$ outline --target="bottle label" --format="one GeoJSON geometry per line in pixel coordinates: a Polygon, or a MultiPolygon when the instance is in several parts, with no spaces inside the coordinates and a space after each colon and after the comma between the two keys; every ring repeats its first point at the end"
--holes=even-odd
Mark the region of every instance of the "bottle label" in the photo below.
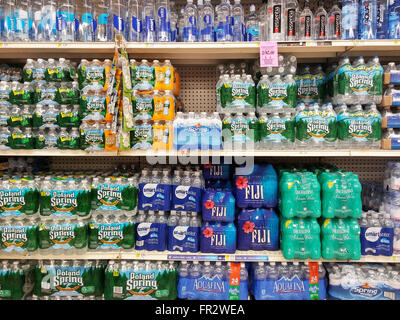
{"type": "Polygon", "coordinates": [[[337,137],[337,121],[336,116],[333,112],[309,111],[303,111],[297,115],[296,120],[296,136],[297,140],[304,141],[309,141],[311,140],[317,143],[328,142],[332,142],[336,141],[337,137]]]}
{"type": "Polygon", "coordinates": [[[283,31],[281,30],[282,24],[282,6],[280,5],[277,5],[273,6],[273,33],[276,34],[280,33],[283,31]]]}
{"type": "Polygon", "coordinates": [[[103,121],[106,115],[107,109],[107,101],[105,97],[93,96],[89,96],[83,95],[81,98],[81,106],[83,110],[82,110],[81,114],[82,120],[86,121],[90,120],[99,121],[103,121]]]}
{"type": "Polygon", "coordinates": [[[392,90],[392,106],[400,106],[400,90],[392,90]]]}
{"type": "MultiPolygon", "coordinates": [[[[10,134],[6,133],[0,133],[0,150],[9,150],[11,149],[9,145],[10,134]]],[[[1,217],[1,212],[0,215],[1,217]]]]}
{"type": "Polygon", "coordinates": [[[205,180],[229,180],[230,178],[230,165],[220,164],[222,165],[215,165],[207,164],[203,166],[203,176],[205,180]]]}
{"type": "Polygon", "coordinates": [[[168,226],[168,251],[191,252],[195,253],[199,251],[199,243],[200,231],[200,227],[178,226],[168,226]]]}
{"type": "Polygon", "coordinates": [[[113,249],[117,250],[126,249],[133,249],[135,242],[135,224],[131,223],[89,223],[89,249],[98,249],[102,250],[113,249]]]}
{"type": "Polygon", "coordinates": [[[313,102],[321,103],[324,101],[326,92],[326,77],[321,74],[306,74],[302,75],[296,75],[295,78],[297,86],[298,99],[302,102],[307,103],[315,103],[313,102]]]}
{"type": "Polygon", "coordinates": [[[203,204],[202,213],[204,221],[229,222],[233,222],[235,219],[235,199],[231,191],[224,191],[226,192],[218,191],[211,190],[207,189],[203,197],[203,204]]]}
{"type": "Polygon", "coordinates": [[[392,256],[393,254],[394,228],[367,227],[361,227],[361,255],[386,256],[392,256]]]}
{"type": "Polygon", "coordinates": [[[57,12],[57,27],[56,25],[57,31],[62,31],[66,29],[69,23],[70,23],[74,22],[75,18],[74,13],[70,12],[60,11],[61,12],[57,12]]]}
{"type": "Polygon", "coordinates": [[[153,142],[153,127],[151,124],[145,123],[140,125],[135,125],[134,131],[131,132],[131,149],[136,150],[149,150],[152,148],[153,142]]]}
{"type": "MultiPolygon", "coordinates": [[[[171,185],[161,184],[154,184],[150,183],[146,184],[142,183],[139,186],[139,210],[153,210],[170,211],[171,207],[171,185]]],[[[186,211],[191,211],[190,209],[186,211]]]]}
{"type": "Polygon", "coordinates": [[[83,14],[82,15],[82,23],[91,24],[92,24],[92,14],[90,13],[85,13],[83,14]]]}
{"type": "Polygon", "coordinates": [[[165,7],[159,7],[158,11],[158,15],[159,21],[158,20],[159,25],[159,29],[158,32],[167,32],[168,30],[167,10],[165,7]]]}
{"type": "Polygon", "coordinates": [[[289,9],[287,12],[287,36],[292,37],[296,37],[297,33],[296,26],[296,9],[289,9]]]}
{"type": "Polygon", "coordinates": [[[19,252],[34,251],[38,248],[37,237],[37,226],[15,226],[8,225],[4,226],[0,226],[1,246],[3,252],[19,252]]]}
{"type": "Polygon", "coordinates": [[[38,205],[37,196],[35,195],[35,191],[26,189],[0,189],[0,217],[15,216],[20,216],[24,214],[30,215],[36,213],[38,209],[38,205]],[[30,205],[29,201],[33,201],[30,205]]]}
{"type": "Polygon", "coordinates": [[[211,224],[209,225],[203,225],[200,236],[200,246],[201,252],[206,253],[234,253],[236,250],[236,229],[232,229],[233,223],[228,224],[219,226],[211,224]],[[230,229],[227,228],[230,227],[230,229]]]}
{"type": "Polygon", "coordinates": [[[178,185],[178,186],[174,185],[172,192],[172,210],[190,211],[195,212],[201,212],[202,198],[203,189],[196,187],[178,185]]]}
{"type": "Polygon", "coordinates": [[[319,15],[321,16],[317,17],[317,22],[319,33],[319,35],[321,38],[326,37],[326,27],[327,19],[326,15],[319,15]]]}
{"type": "Polygon", "coordinates": [[[388,116],[387,119],[387,127],[390,128],[400,128],[400,117],[398,115],[394,115],[392,116],[388,116]]]}
{"type": "Polygon", "coordinates": [[[96,186],[96,197],[95,204],[96,210],[115,211],[123,210],[126,211],[131,211],[135,209],[136,205],[137,189],[130,185],[125,185],[104,183],[96,186]]]}
{"type": "Polygon", "coordinates": [[[240,284],[240,283],[241,264],[232,262],[230,264],[231,274],[230,272],[229,291],[229,300],[239,300],[240,284]]]}
{"type": "Polygon", "coordinates": [[[85,248],[87,244],[87,230],[85,224],[81,225],[77,224],[65,224],[61,225],[55,224],[41,224],[39,227],[39,246],[41,249],[62,250],[67,250],[75,248],[80,249],[85,248]]]}
{"type": "Polygon", "coordinates": [[[338,115],[337,119],[338,123],[338,138],[341,140],[352,140],[362,142],[366,142],[371,138],[375,139],[377,133],[382,131],[377,127],[381,128],[381,117],[377,115],[377,117],[370,118],[363,112],[358,112],[354,113],[348,114],[343,113],[338,115]]]}
{"type": "Polygon", "coordinates": [[[167,225],[159,223],[150,223],[144,222],[146,223],[136,223],[136,250],[143,250],[154,251],[152,250],[162,251],[166,250],[167,236],[167,225]]]}
{"type": "Polygon", "coordinates": [[[247,30],[246,32],[247,36],[247,41],[257,41],[259,38],[259,27],[252,27],[248,29],[247,30]]]}
{"type": "Polygon", "coordinates": [[[270,118],[272,119],[260,120],[260,142],[269,143],[267,142],[281,143],[291,141],[289,142],[294,142],[295,138],[295,121],[290,118],[281,119],[274,118],[270,118]]]}
{"type": "Polygon", "coordinates": [[[307,38],[311,37],[312,27],[312,17],[310,16],[305,16],[304,19],[305,19],[304,24],[304,37],[307,38]]]}
{"type": "Polygon", "coordinates": [[[124,19],[123,19],[117,15],[114,14],[113,17],[113,26],[115,30],[121,32],[125,30],[125,23],[124,19]]]}
{"type": "Polygon", "coordinates": [[[108,14],[106,13],[102,13],[104,14],[100,14],[99,17],[99,25],[107,25],[108,23],[108,14]]]}

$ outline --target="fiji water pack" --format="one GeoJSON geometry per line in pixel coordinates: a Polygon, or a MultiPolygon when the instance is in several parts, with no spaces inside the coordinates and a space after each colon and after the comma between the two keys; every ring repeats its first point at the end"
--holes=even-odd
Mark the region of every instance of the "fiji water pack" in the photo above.
{"type": "Polygon", "coordinates": [[[318,178],[320,182],[322,191],[322,216],[325,218],[360,218],[362,213],[362,206],[361,193],[362,187],[357,175],[350,172],[323,172],[319,174],[318,178]]]}
{"type": "Polygon", "coordinates": [[[235,198],[232,191],[216,191],[212,189],[206,189],[203,197],[202,216],[204,221],[227,222],[233,222],[235,219],[235,198]]]}
{"type": "Polygon", "coordinates": [[[279,250],[279,218],[273,209],[244,209],[239,213],[237,226],[238,228],[238,240],[237,242],[238,250],[249,250],[260,251],[265,250],[272,251],[279,250]]]}
{"type": "Polygon", "coordinates": [[[281,219],[281,249],[285,259],[318,259],[321,257],[320,226],[315,218],[294,218],[290,219],[281,219]]]}
{"type": "Polygon", "coordinates": [[[360,227],[356,219],[352,218],[343,219],[336,218],[334,219],[326,219],[321,227],[322,256],[324,259],[331,260],[335,259],[342,260],[358,260],[361,258],[360,227]]]}
{"type": "Polygon", "coordinates": [[[279,208],[283,217],[288,218],[298,217],[301,218],[319,218],[321,215],[321,210],[320,185],[316,175],[311,172],[292,172],[284,171],[281,175],[279,183],[279,208]]]}
{"type": "Polygon", "coordinates": [[[105,275],[104,296],[105,300],[174,300],[177,296],[177,271],[172,261],[168,263],[151,261],[140,262],[136,261],[132,263],[128,261],[123,261],[117,262],[113,261],[109,261],[108,265],[105,271],[105,275]]]}
{"type": "Polygon", "coordinates": [[[235,175],[234,179],[234,183],[236,202],[237,207],[242,208],[272,208],[277,206],[278,202],[278,177],[276,172],[272,165],[261,165],[255,164],[252,173],[248,175],[235,175]]]}
{"type": "Polygon", "coordinates": [[[167,220],[164,216],[164,212],[162,211],[158,212],[157,217],[154,211],[149,211],[146,215],[144,211],[139,211],[139,213],[136,224],[136,236],[135,234],[136,241],[135,246],[136,250],[159,251],[165,251],[167,246],[167,220]]]}
{"type": "Polygon", "coordinates": [[[220,301],[227,300],[248,300],[248,274],[244,263],[226,263],[216,262],[214,265],[209,262],[200,263],[196,261],[192,263],[182,262],[178,269],[179,278],[177,290],[179,299],[198,300],[216,300],[220,301]],[[238,282],[235,283],[230,280],[237,278],[238,282]]]}
{"type": "Polygon", "coordinates": [[[236,240],[237,232],[235,224],[231,222],[227,223],[215,222],[204,222],[201,229],[200,238],[200,251],[204,253],[236,253],[236,240]]]}
{"type": "Polygon", "coordinates": [[[251,290],[256,300],[312,300],[316,299],[321,300],[326,300],[326,272],[321,262],[314,276],[318,276],[318,282],[314,284],[310,284],[310,269],[308,265],[303,263],[285,263],[277,264],[273,262],[269,263],[259,262],[257,265],[253,263],[251,290]]]}

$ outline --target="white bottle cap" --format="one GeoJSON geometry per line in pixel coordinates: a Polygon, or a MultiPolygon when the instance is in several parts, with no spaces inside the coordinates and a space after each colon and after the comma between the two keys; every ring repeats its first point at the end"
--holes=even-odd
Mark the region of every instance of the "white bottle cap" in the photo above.
{"type": "Polygon", "coordinates": [[[255,12],[255,6],[253,3],[250,7],[250,12],[255,12]]]}
{"type": "Polygon", "coordinates": [[[203,4],[203,0],[198,0],[197,3],[198,6],[202,6],[203,4]]]}

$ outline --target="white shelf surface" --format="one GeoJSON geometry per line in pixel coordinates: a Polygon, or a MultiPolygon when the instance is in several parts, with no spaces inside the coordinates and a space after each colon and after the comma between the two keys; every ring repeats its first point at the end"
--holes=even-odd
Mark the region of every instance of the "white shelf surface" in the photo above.
{"type": "MultiPolygon", "coordinates": [[[[185,61],[189,64],[194,63],[201,63],[207,61],[214,63],[219,60],[240,59],[256,59],[259,55],[260,42],[179,43],[132,43],[127,43],[127,51],[133,57],[167,59],[185,61]]],[[[279,42],[279,53],[293,53],[299,58],[313,59],[318,58],[335,58],[345,55],[355,56],[360,54],[371,55],[392,56],[396,55],[396,51],[400,51],[399,40],[339,40],[337,41],[314,41],[292,42],[279,42]]],[[[112,58],[114,51],[114,43],[90,42],[91,43],[79,42],[62,43],[54,42],[2,42],[0,46],[0,58],[7,59],[46,58],[50,57],[81,58],[107,57],[112,58]]]]}
{"type": "Polygon", "coordinates": [[[20,254],[12,253],[8,254],[0,253],[0,260],[50,260],[105,260],[142,260],[175,261],[215,261],[238,262],[289,262],[294,261],[307,262],[311,261],[334,262],[373,263],[400,263],[400,255],[391,257],[381,256],[362,256],[360,260],[327,260],[323,259],[313,260],[309,259],[305,260],[288,260],[284,258],[281,251],[238,251],[234,254],[192,253],[145,251],[139,251],[133,250],[131,251],[101,252],[97,251],[86,251],[81,254],[55,254],[50,252],[42,251],[24,254],[20,254]]]}
{"type": "Polygon", "coordinates": [[[128,151],[112,151],[90,152],[79,150],[0,150],[0,156],[34,156],[57,157],[114,157],[118,156],[123,157],[191,157],[189,156],[198,157],[264,157],[326,157],[330,158],[343,157],[362,157],[378,158],[391,157],[400,157],[400,150],[348,150],[337,150],[334,149],[330,150],[278,150],[232,151],[228,150],[216,151],[149,151],[142,150],[128,151]]]}

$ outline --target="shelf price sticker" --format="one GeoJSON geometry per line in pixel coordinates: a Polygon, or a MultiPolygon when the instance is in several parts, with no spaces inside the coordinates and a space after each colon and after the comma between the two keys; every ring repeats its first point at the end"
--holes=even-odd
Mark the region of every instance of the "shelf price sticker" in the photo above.
{"type": "Polygon", "coordinates": [[[231,262],[230,265],[231,269],[229,287],[229,300],[239,300],[239,292],[240,278],[241,264],[239,263],[231,262]]]}
{"type": "Polygon", "coordinates": [[[319,266],[317,262],[309,262],[309,290],[310,300],[319,300],[319,266]]]}
{"type": "Polygon", "coordinates": [[[260,43],[260,67],[277,67],[279,66],[278,55],[278,46],[277,42],[265,41],[261,42],[260,43]]]}

